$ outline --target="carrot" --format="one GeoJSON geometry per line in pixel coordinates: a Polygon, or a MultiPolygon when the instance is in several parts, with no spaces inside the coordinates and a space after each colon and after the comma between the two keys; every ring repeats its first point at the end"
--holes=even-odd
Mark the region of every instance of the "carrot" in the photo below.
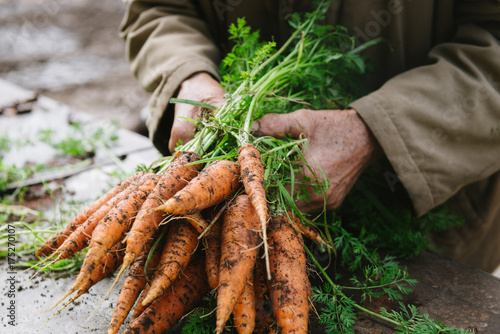
{"type": "Polygon", "coordinates": [[[58,260],[68,258],[75,254],[87,246],[94,230],[100,222],[112,209],[129,196],[129,194],[138,188],[135,184],[128,187],[117,195],[103,206],[87,219],[87,221],[77,228],[57,250],[55,253],[58,254],[58,260]]]}
{"type": "Polygon", "coordinates": [[[256,309],[256,303],[254,290],[253,283],[253,271],[251,271],[244,289],[242,293],[234,306],[233,315],[234,324],[239,334],[249,334],[253,333],[255,325],[256,309]]]}
{"type": "Polygon", "coordinates": [[[153,302],[147,309],[142,312],[140,316],[133,320],[123,334],[152,333],[162,333],[171,328],[205,296],[209,289],[204,270],[204,258],[198,255],[185,269],[173,284],[171,289],[167,289],[166,293],[153,302]]]}
{"type": "Polygon", "coordinates": [[[310,225],[303,225],[298,217],[299,216],[294,215],[290,212],[288,212],[287,215],[292,220],[288,219],[294,228],[295,229],[299,231],[303,236],[312,241],[316,241],[325,245],[329,247],[332,247],[327,243],[326,243],[318,232],[310,225]]]}
{"type": "Polygon", "coordinates": [[[270,299],[268,286],[269,280],[266,279],[265,264],[258,259],[255,266],[253,285],[255,298],[255,323],[254,334],[264,334],[274,332],[273,323],[274,321],[272,315],[272,307],[270,299]]]}
{"type": "Polygon", "coordinates": [[[151,302],[167,291],[168,288],[187,265],[196,249],[198,244],[198,234],[190,224],[184,220],[172,222],[162,253],[158,269],[155,274],[151,282],[151,287],[142,304],[145,305],[151,302]]]}
{"type": "Polygon", "coordinates": [[[106,296],[109,294],[125,270],[135,259],[142,250],[147,240],[157,231],[164,216],[163,212],[155,211],[151,211],[170,198],[181,189],[193,178],[197,176],[202,166],[201,164],[187,165],[187,164],[198,161],[200,158],[196,153],[184,151],[178,151],[170,165],[162,175],[155,187],[141,207],[133,224],[127,236],[127,241],[126,252],[123,264],[106,296]]]}
{"type": "Polygon", "coordinates": [[[204,239],[205,249],[205,253],[206,271],[209,285],[211,289],[216,289],[218,285],[219,281],[220,248],[221,243],[221,239],[222,219],[218,218],[215,222],[210,229],[206,235],[204,239]]]}
{"type": "Polygon", "coordinates": [[[302,235],[293,229],[287,216],[282,214],[281,216],[273,217],[269,226],[269,230],[268,237],[270,249],[270,262],[272,270],[271,290],[270,292],[274,315],[280,333],[307,333],[308,325],[308,314],[310,307],[310,301],[311,289],[306,270],[306,260],[302,235]]]}
{"type": "MultiPolygon", "coordinates": [[[[142,252],[136,258],[130,267],[129,273],[124,282],[117,301],[107,334],[113,334],[117,333],[121,325],[122,325],[137,299],[140,293],[146,285],[147,281],[145,265],[151,249],[156,240],[152,237],[143,248],[142,252]]],[[[158,247],[158,245],[154,251],[148,266],[147,272],[148,276],[152,275],[158,264],[161,254],[162,247],[158,247]]]]}
{"type": "Polygon", "coordinates": [[[136,256],[141,252],[146,240],[151,237],[158,228],[163,216],[159,211],[152,212],[151,210],[157,207],[170,198],[180,190],[185,187],[190,180],[197,176],[202,166],[201,164],[185,165],[197,161],[201,158],[196,153],[179,151],[171,164],[161,177],[152,193],[148,197],[141,208],[128,236],[126,254],[124,261],[125,265],[133,262],[136,256]]]}
{"type": "MultiPolygon", "coordinates": [[[[107,253],[106,255],[100,262],[92,274],[88,281],[79,288],[75,296],[67,303],[48,319],[49,320],[58,313],[90,289],[94,285],[111,274],[122,262],[124,254],[124,249],[120,243],[116,243],[107,253]]],[[[54,306],[45,311],[48,311],[54,308],[70,294],[66,294],[63,298],[58,301],[54,306]]]]}
{"type": "Polygon", "coordinates": [[[137,183],[142,182],[148,175],[144,175],[139,177],[137,181],[129,185],[122,191],[116,195],[102,206],[95,212],[82,224],[76,228],[54,253],[43,261],[42,262],[54,257],[57,257],[35,273],[30,279],[34,278],[37,274],[47,267],[63,259],[69,258],[87,246],[93,232],[95,228],[98,224],[109,212],[112,209],[122,201],[133,191],[137,189],[137,183]]]}
{"type": "Polygon", "coordinates": [[[125,252],[123,245],[118,241],[107,253],[100,263],[92,273],[87,282],[80,287],[74,299],[78,298],[80,296],[87,291],[94,285],[98,282],[107,277],[112,273],[121,265],[125,252]]]}
{"type": "Polygon", "coordinates": [[[216,332],[221,333],[237,301],[244,289],[248,278],[254,267],[258,251],[257,249],[259,240],[258,235],[259,221],[255,211],[247,195],[242,194],[235,199],[234,204],[227,209],[223,219],[221,251],[221,255],[219,271],[219,280],[217,304],[216,325],[216,332]]]}
{"type": "Polygon", "coordinates": [[[226,198],[233,195],[239,189],[239,167],[233,162],[226,160],[220,160],[211,164],[180,191],[161,206],[155,210],[162,210],[168,213],[182,215],[187,215],[195,213],[221,202],[226,198]]]}
{"type": "Polygon", "coordinates": [[[266,267],[268,275],[268,279],[271,279],[270,274],[269,260],[267,240],[267,230],[268,212],[267,201],[264,183],[264,168],[261,154],[253,144],[246,144],[239,149],[238,160],[241,171],[241,180],[244,186],[245,191],[257,213],[261,224],[262,238],[264,242],[264,254],[266,261],[266,267]]]}
{"type": "Polygon", "coordinates": [[[79,274],[76,279],[73,286],[69,291],[78,289],[92,274],[100,260],[104,257],[107,251],[111,248],[113,244],[123,239],[140,207],[154,187],[158,179],[157,175],[150,173],[145,179],[141,180],[142,184],[136,191],[132,192],[105,216],[97,226],[93,232],[89,248],[79,274]]]}
{"type": "Polygon", "coordinates": [[[194,227],[196,231],[200,234],[207,228],[208,224],[200,212],[196,212],[184,216],[189,223],[194,227]]]}
{"type": "Polygon", "coordinates": [[[86,221],[91,215],[128,186],[133,183],[139,178],[143,176],[144,172],[140,172],[133,175],[126,180],[120,183],[107,192],[96,201],[72,219],[65,229],[57,233],[44,243],[36,252],[36,256],[46,256],[52,254],[67,238],[75,229],[86,221]]]}
{"type": "Polygon", "coordinates": [[[151,303],[144,305],[143,306],[143,301],[146,296],[148,293],[151,286],[148,282],[144,288],[140,295],[138,300],[135,306],[134,311],[132,318],[133,320],[137,318],[149,307],[151,303]]]}

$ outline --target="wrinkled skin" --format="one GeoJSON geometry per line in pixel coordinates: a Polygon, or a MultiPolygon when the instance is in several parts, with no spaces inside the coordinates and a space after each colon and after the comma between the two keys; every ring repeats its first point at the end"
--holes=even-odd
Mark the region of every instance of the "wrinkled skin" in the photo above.
{"type": "MultiPolygon", "coordinates": [[[[325,174],[331,186],[326,195],[326,205],[328,210],[332,210],[338,207],[364,169],[381,154],[381,150],[377,142],[366,125],[355,110],[351,109],[343,110],[315,110],[301,109],[289,114],[269,114],[254,122],[253,129],[256,136],[268,136],[279,137],[285,135],[298,139],[302,136],[307,138],[309,142],[309,151],[303,153],[317,175],[321,177],[320,167],[325,174]]],[[[317,196],[311,188],[310,194],[311,198],[309,204],[302,201],[296,203],[298,208],[304,212],[314,212],[322,209],[325,201],[324,194],[317,196]]],[[[304,175],[312,176],[308,169],[304,169],[304,175]]]]}
{"type": "MultiPolygon", "coordinates": [[[[331,186],[326,195],[326,204],[328,211],[338,207],[364,169],[382,154],[382,150],[369,129],[354,109],[340,110],[315,110],[301,109],[289,114],[269,114],[254,122],[252,129],[254,136],[271,136],[279,138],[284,135],[294,138],[307,137],[309,142],[309,152],[304,152],[305,156],[315,171],[316,175],[321,176],[320,168],[323,170],[331,186]]],[[[222,105],[224,92],[219,83],[206,73],[198,73],[184,81],[177,97],[201,101],[217,106],[222,105]]],[[[185,104],[176,104],[175,114],[176,118],[173,125],[169,147],[172,152],[176,143],[179,139],[185,142],[192,138],[195,125],[188,121],[177,118],[179,116],[197,119],[201,112],[200,108],[185,104]]],[[[296,203],[299,209],[304,212],[316,212],[322,210],[325,202],[325,194],[317,196],[311,188],[310,193],[311,199],[309,203],[302,201],[296,203]]],[[[305,169],[303,174],[311,176],[311,172],[305,169]]]]}
{"type": "MultiPolygon", "coordinates": [[[[364,169],[381,154],[381,149],[370,131],[354,109],[343,110],[321,110],[317,111],[302,109],[289,114],[269,114],[254,122],[253,129],[256,136],[268,136],[279,137],[283,135],[288,135],[297,140],[302,136],[307,138],[309,143],[309,151],[304,153],[307,160],[313,168],[318,176],[322,175],[318,166],[323,170],[331,186],[326,195],[326,201],[327,209],[331,210],[338,207],[364,169]]],[[[304,212],[313,212],[322,210],[325,200],[324,195],[315,195],[311,188],[310,194],[311,200],[307,203],[300,201],[296,203],[298,208],[304,212]]],[[[304,175],[312,176],[308,169],[304,169],[304,175]]]]}

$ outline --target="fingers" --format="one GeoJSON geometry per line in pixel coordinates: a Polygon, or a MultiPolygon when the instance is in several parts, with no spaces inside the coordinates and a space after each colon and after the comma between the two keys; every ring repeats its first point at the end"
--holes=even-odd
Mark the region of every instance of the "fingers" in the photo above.
{"type": "Polygon", "coordinates": [[[172,127],[171,131],[171,135],[169,141],[169,148],[170,152],[174,152],[175,148],[180,140],[183,144],[192,139],[195,129],[195,124],[186,119],[175,117],[172,127]]]}
{"type": "MultiPolygon", "coordinates": [[[[224,103],[224,91],[221,86],[210,74],[204,72],[200,72],[194,74],[182,82],[177,98],[182,99],[205,102],[216,107],[218,107],[224,103]]],[[[184,144],[193,138],[195,128],[195,124],[188,119],[196,120],[201,115],[201,108],[187,104],[179,103],[175,105],[175,112],[174,121],[172,125],[169,143],[169,151],[173,153],[180,140],[184,144]]]]}
{"type": "Polygon", "coordinates": [[[308,134],[312,131],[310,118],[306,115],[308,111],[303,109],[287,114],[268,114],[253,122],[252,129],[254,136],[273,136],[271,137],[290,136],[291,138],[298,139],[302,135],[308,136],[308,134]]]}

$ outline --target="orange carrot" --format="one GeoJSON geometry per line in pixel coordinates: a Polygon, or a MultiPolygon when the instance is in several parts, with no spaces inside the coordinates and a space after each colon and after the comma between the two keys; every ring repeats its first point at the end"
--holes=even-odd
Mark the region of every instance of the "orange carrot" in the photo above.
{"type": "Polygon", "coordinates": [[[185,187],[190,180],[197,176],[202,166],[201,164],[185,165],[197,161],[201,158],[196,153],[179,151],[170,165],[159,180],[155,188],[144,203],[141,208],[127,238],[127,247],[124,262],[126,265],[132,263],[137,255],[141,252],[146,240],[152,236],[158,228],[163,217],[162,213],[157,211],[153,212],[151,210],[157,207],[177,193],[180,190],[185,187]]]}
{"type": "Polygon", "coordinates": [[[274,321],[272,315],[272,306],[269,294],[269,280],[266,279],[265,264],[258,259],[255,266],[253,286],[255,297],[255,323],[254,334],[261,334],[274,333],[275,330],[273,325],[274,321]]]}
{"type": "Polygon", "coordinates": [[[187,215],[195,213],[221,202],[226,198],[233,195],[239,189],[239,168],[235,163],[225,160],[219,160],[210,165],[181,190],[164,204],[156,209],[162,210],[168,213],[182,215],[187,215]]]}
{"type": "Polygon", "coordinates": [[[294,228],[295,229],[299,231],[303,236],[312,241],[316,241],[321,243],[329,247],[332,247],[326,243],[321,236],[312,226],[313,225],[303,225],[298,217],[291,212],[289,212],[285,214],[292,220],[288,219],[294,228]]]}
{"type": "MultiPolygon", "coordinates": [[[[151,238],[143,248],[142,252],[137,257],[130,267],[129,273],[122,286],[110,324],[107,334],[113,334],[117,333],[121,325],[122,325],[137,299],[140,293],[146,285],[147,281],[145,265],[151,249],[156,239],[151,238]]],[[[161,254],[162,247],[158,244],[152,256],[148,266],[148,276],[152,275],[158,264],[161,254]]]]}
{"type": "Polygon", "coordinates": [[[135,306],[134,311],[132,318],[133,320],[137,318],[149,307],[151,303],[144,305],[143,306],[143,302],[150,289],[151,286],[148,282],[144,288],[140,295],[138,300],[135,306]]]}
{"type": "Polygon", "coordinates": [[[267,201],[264,183],[264,168],[262,158],[259,151],[257,149],[253,144],[246,144],[239,149],[238,162],[240,166],[241,179],[244,186],[245,192],[248,196],[252,204],[256,211],[260,221],[261,226],[262,238],[264,242],[264,256],[266,260],[266,267],[268,275],[268,279],[271,279],[270,273],[267,238],[267,228],[268,212],[267,201]]]}
{"type": "Polygon", "coordinates": [[[211,289],[216,289],[218,285],[219,281],[219,274],[220,254],[221,240],[222,218],[219,218],[212,226],[208,232],[205,236],[204,241],[205,247],[205,251],[206,271],[209,285],[211,289]]]}
{"type": "Polygon", "coordinates": [[[272,270],[271,291],[271,299],[273,306],[274,315],[280,333],[307,333],[308,329],[308,314],[310,307],[310,301],[311,289],[306,270],[306,260],[302,235],[293,229],[288,217],[285,214],[280,216],[273,217],[269,226],[268,238],[270,249],[270,261],[272,270]]]}
{"type": "Polygon", "coordinates": [[[172,288],[167,290],[166,293],[153,302],[147,309],[142,312],[140,316],[133,320],[123,334],[152,333],[163,333],[172,327],[200,301],[205,296],[209,289],[204,270],[204,257],[198,256],[187,266],[183,272],[173,284],[172,288]]]}
{"type": "Polygon", "coordinates": [[[264,182],[264,167],[260,153],[253,144],[248,144],[243,146],[239,149],[238,162],[240,166],[241,179],[245,189],[245,191],[255,209],[263,227],[267,224],[268,216],[268,210],[264,182]]]}
{"type": "Polygon", "coordinates": [[[82,224],[93,214],[106,203],[127,187],[138,179],[143,176],[144,172],[140,172],[135,174],[117,185],[107,192],[96,201],[72,219],[70,223],[64,229],[53,236],[42,245],[36,252],[36,256],[46,256],[52,254],[67,238],[76,228],[82,224]]]}
{"type": "Polygon", "coordinates": [[[80,287],[75,298],[77,298],[90,289],[94,285],[101,280],[105,278],[115,271],[115,269],[121,265],[125,252],[123,245],[118,241],[107,253],[100,263],[92,273],[90,277],[87,282],[80,287]]]}
{"type": "MultiPolygon", "coordinates": [[[[120,243],[116,243],[107,253],[105,257],[101,260],[89,279],[78,290],[74,297],[54,314],[49,318],[49,319],[56,315],[75,300],[85,293],[94,285],[111,274],[122,262],[124,254],[124,248],[120,243]]],[[[58,301],[55,305],[45,311],[48,311],[54,308],[70,294],[66,294],[63,298],[58,301]]]]}
{"type": "Polygon", "coordinates": [[[194,227],[196,231],[200,234],[207,228],[208,224],[202,215],[201,212],[196,212],[184,216],[189,223],[194,227]]]}
{"type": "Polygon", "coordinates": [[[156,184],[159,176],[149,173],[146,178],[141,180],[142,184],[136,191],[132,192],[121,202],[106,215],[93,231],[89,248],[79,274],[76,279],[73,286],[70,290],[77,289],[89,278],[97,265],[114,243],[121,241],[130,227],[136,214],[145,200],[156,184]]]}
{"type": "Polygon", "coordinates": [[[87,219],[84,223],[77,227],[55,252],[44,260],[45,261],[54,257],[56,258],[46,265],[31,277],[30,280],[41,271],[47,267],[63,259],[69,258],[87,246],[93,232],[95,228],[98,224],[109,212],[112,209],[125,199],[129,194],[137,189],[137,184],[143,181],[149,175],[144,175],[139,177],[137,181],[129,185],[122,191],[116,195],[102,206],[87,219]]]}
{"type": "Polygon", "coordinates": [[[189,223],[184,220],[172,222],[167,237],[162,253],[158,269],[155,274],[151,282],[151,287],[148,293],[142,303],[145,305],[151,302],[167,291],[168,288],[187,265],[196,249],[198,244],[198,233],[189,223]]]}
{"type": "Polygon", "coordinates": [[[219,272],[219,282],[217,303],[216,326],[216,332],[221,333],[237,301],[244,289],[251,271],[253,270],[258,251],[257,249],[259,240],[258,235],[259,221],[255,211],[247,195],[242,194],[238,196],[232,206],[227,209],[223,219],[221,251],[221,256],[219,272]]]}
{"type": "Polygon", "coordinates": [[[254,290],[253,283],[253,271],[251,271],[244,289],[242,293],[234,306],[233,315],[234,324],[239,334],[249,334],[253,333],[255,325],[256,309],[256,303],[254,290]]]}
{"type": "Polygon", "coordinates": [[[192,179],[197,176],[202,166],[202,164],[186,165],[197,161],[201,158],[195,153],[184,151],[178,151],[175,156],[174,159],[167,169],[162,175],[155,187],[141,207],[133,224],[127,236],[126,254],[121,268],[108,292],[108,295],[124,271],[135,259],[142,250],[145,243],[157,231],[164,216],[163,212],[153,210],[171,197],[181,189],[192,179]]]}

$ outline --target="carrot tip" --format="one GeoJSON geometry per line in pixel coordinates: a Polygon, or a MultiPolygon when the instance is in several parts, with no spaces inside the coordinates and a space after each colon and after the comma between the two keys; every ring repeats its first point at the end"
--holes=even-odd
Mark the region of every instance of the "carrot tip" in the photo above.
{"type": "Polygon", "coordinates": [[[142,306],[146,306],[151,302],[156,299],[157,296],[156,289],[153,289],[152,287],[142,302],[142,306]]]}
{"type": "Polygon", "coordinates": [[[56,302],[56,304],[51,307],[50,308],[43,311],[38,312],[37,314],[39,314],[47,312],[53,309],[65,299],[75,291],[77,289],[72,287],[60,300],[56,302]]]}
{"type": "MultiPolygon", "coordinates": [[[[41,268],[31,276],[28,280],[28,282],[30,281],[38,275],[38,274],[51,265],[59,261],[60,260],[60,256],[58,256],[58,257],[49,263],[45,265],[45,266],[41,268]]],[[[54,254],[56,254],[55,252],[54,254]]]]}

